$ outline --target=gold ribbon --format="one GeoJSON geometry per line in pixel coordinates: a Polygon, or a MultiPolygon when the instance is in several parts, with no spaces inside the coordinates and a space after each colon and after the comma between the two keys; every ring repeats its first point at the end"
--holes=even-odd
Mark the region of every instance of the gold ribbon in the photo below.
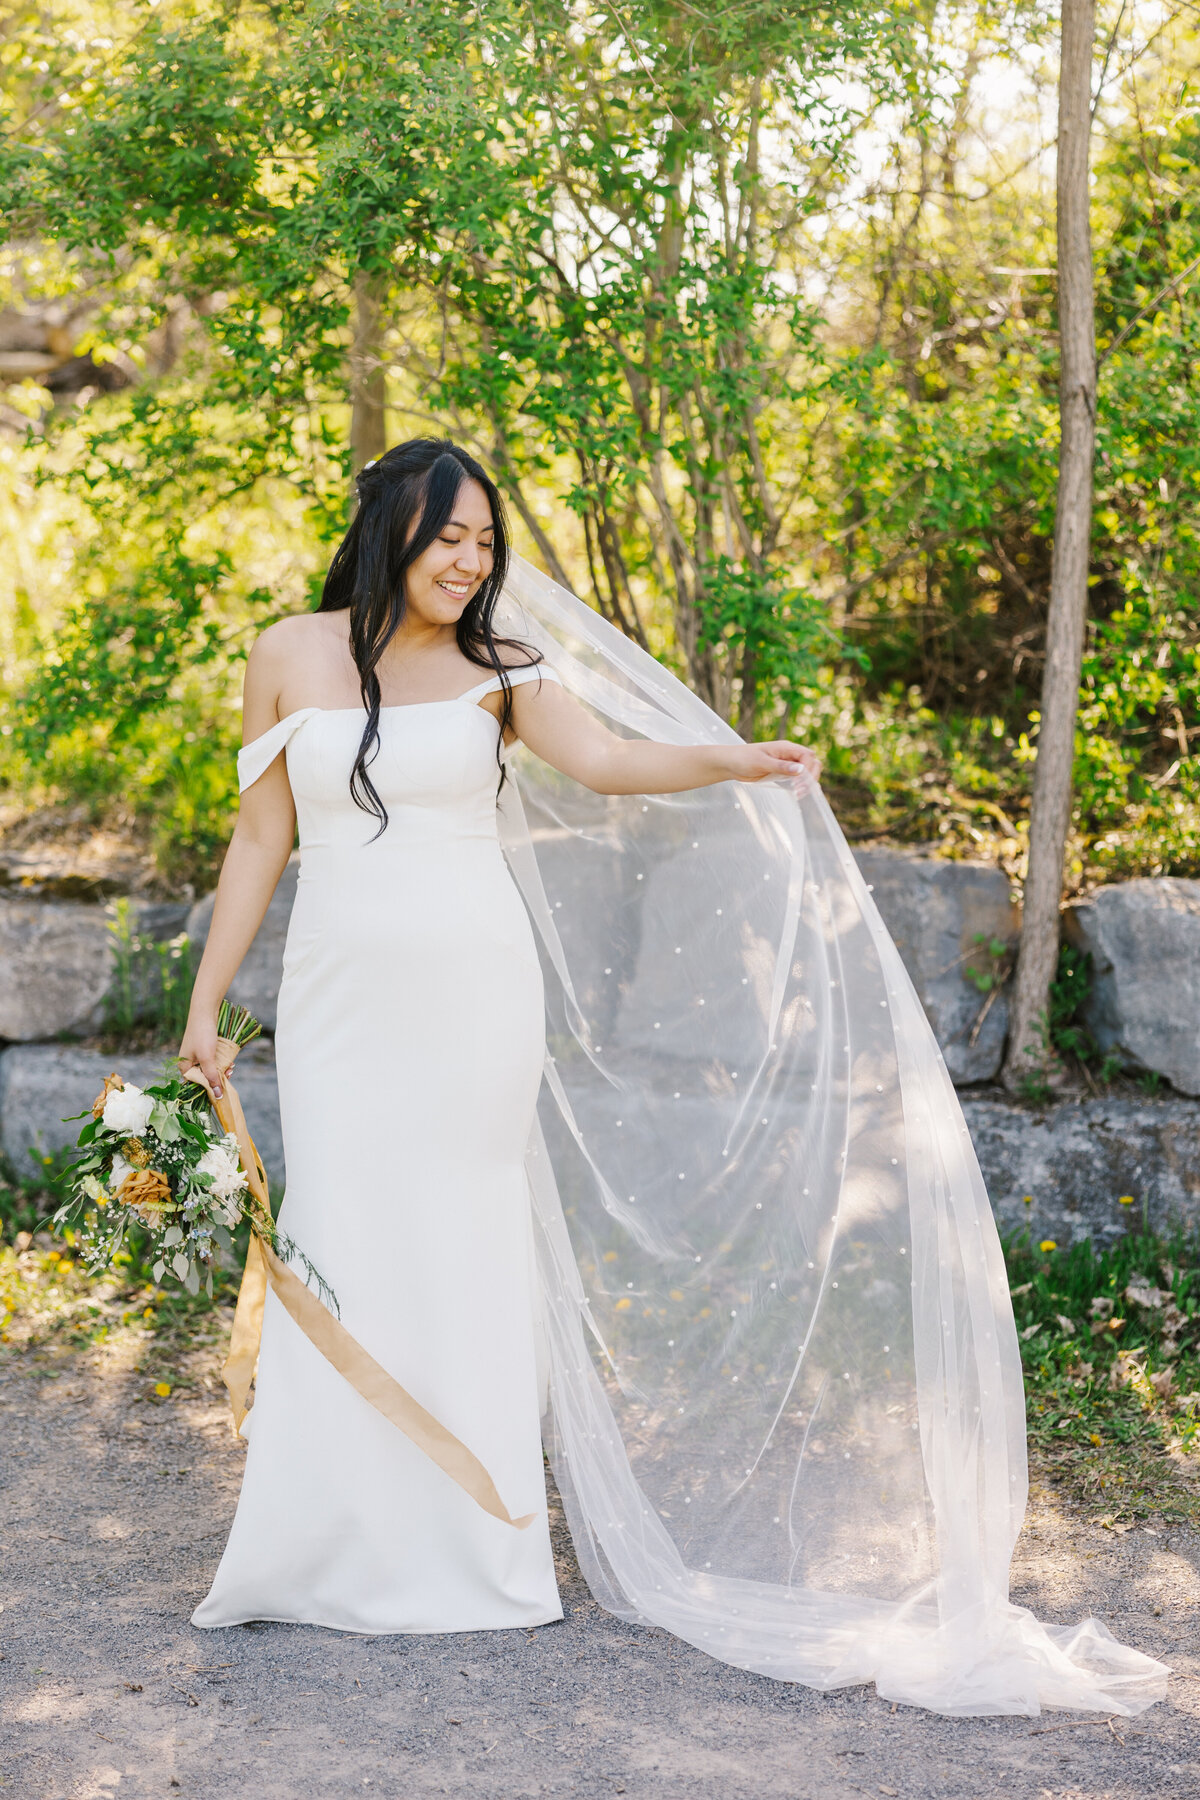
{"type": "Polygon", "coordinates": [[[218,1099],[198,1066],[187,1070],[185,1078],[205,1087],[222,1128],[236,1136],[244,1172],[259,1215],[250,1214],[251,1234],[223,1376],[230,1398],[236,1432],[247,1414],[247,1398],[257,1364],[268,1284],[309,1341],[367,1402],[395,1425],[488,1514],[523,1531],[537,1515],[511,1518],[489,1474],[479,1459],[370,1356],[320,1300],[276,1254],[270,1243],[271,1215],[266,1175],[246,1124],[243,1108],[229,1072],[240,1046],[228,1039],[217,1038],[217,1062],[223,1077],[223,1093],[218,1099]]]}

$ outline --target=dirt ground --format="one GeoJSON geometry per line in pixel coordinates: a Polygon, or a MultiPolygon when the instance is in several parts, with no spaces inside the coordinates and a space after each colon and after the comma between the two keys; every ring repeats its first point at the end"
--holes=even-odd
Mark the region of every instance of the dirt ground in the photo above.
{"type": "Polygon", "coordinates": [[[1121,1637],[1172,1665],[1171,1699],[1133,1722],[1052,1713],[1040,1719],[950,1720],[881,1701],[866,1687],[825,1695],[729,1669],[660,1631],[630,1627],[599,1610],[580,1577],[558,1506],[554,1513],[565,1621],[529,1632],[378,1639],[275,1624],[200,1633],[187,1622],[214,1569],[235,1503],[243,1450],[231,1437],[211,1349],[183,1389],[159,1400],[143,1376],[111,1357],[44,1347],[6,1355],[1,1371],[0,1794],[18,1800],[227,1800],[315,1800],[352,1795],[404,1800],[443,1795],[499,1800],[543,1794],[725,1800],[839,1800],[852,1795],[972,1800],[1001,1795],[1047,1800],[1200,1800],[1200,1536],[1176,1525],[1146,1525],[1118,1533],[1067,1515],[1037,1488],[1015,1573],[1014,1599],[1061,1623],[1093,1611],[1121,1637]]]}

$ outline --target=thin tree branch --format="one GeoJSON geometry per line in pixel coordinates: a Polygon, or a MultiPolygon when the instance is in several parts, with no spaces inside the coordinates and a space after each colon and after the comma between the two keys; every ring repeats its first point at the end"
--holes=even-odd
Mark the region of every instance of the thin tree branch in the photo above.
{"type": "Polygon", "coordinates": [[[1200,256],[1196,256],[1184,269],[1161,288],[1127,323],[1118,335],[1100,354],[1097,361],[1097,370],[1123,344],[1137,325],[1167,297],[1194,273],[1200,270],[1200,256]]]}

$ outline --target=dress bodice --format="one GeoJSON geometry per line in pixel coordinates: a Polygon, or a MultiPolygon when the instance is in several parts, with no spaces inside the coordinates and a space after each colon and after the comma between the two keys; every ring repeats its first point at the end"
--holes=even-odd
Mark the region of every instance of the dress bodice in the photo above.
{"type": "MultiPolygon", "coordinates": [[[[478,702],[501,687],[495,677],[450,700],[414,703],[380,708],[378,747],[367,765],[369,775],[388,812],[388,825],[376,844],[400,847],[449,839],[496,839],[497,749],[498,720],[478,702]]],[[[286,754],[288,775],[296,806],[301,850],[363,847],[377,835],[379,820],[354,802],[348,788],[366,717],[363,708],[328,709],[312,707],[293,712],[243,748],[238,757],[240,791],[250,788],[282,751],[286,754]]],[[[545,664],[513,669],[508,676],[513,687],[538,679],[559,679],[545,664]]]]}

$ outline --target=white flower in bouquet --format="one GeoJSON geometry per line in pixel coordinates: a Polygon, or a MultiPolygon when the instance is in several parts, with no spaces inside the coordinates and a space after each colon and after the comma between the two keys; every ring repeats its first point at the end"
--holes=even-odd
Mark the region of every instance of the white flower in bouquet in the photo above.
{"type": "Polygon", "coordinates": [[[139,1087],[131,1083],[110,1091],[105,1101],[102,1118],[105,1128],[139,1137],[147,1129],[155,1101],[153,1097],[144,1093],[139,1087]]]}
{"type": "Polygon", "coordinates": [[[229,1138],[211,1146],[197,1162],[197,1171],[212,1176],[212,1192],[220,1199],[229,1200],[246,1188],[246,1180],[240,1166],[236,1152],[236,1139],[232,1139],[235,1148],[231,1151],[229,1138]]]}
{"type": "Polygon", "coordinates": [[[110,1178],[110,1185],[112,1193],[118,1193],[127,1175],[133,1172],[134,1166],[119,1151],[114,1153],[110,1178]]]}

